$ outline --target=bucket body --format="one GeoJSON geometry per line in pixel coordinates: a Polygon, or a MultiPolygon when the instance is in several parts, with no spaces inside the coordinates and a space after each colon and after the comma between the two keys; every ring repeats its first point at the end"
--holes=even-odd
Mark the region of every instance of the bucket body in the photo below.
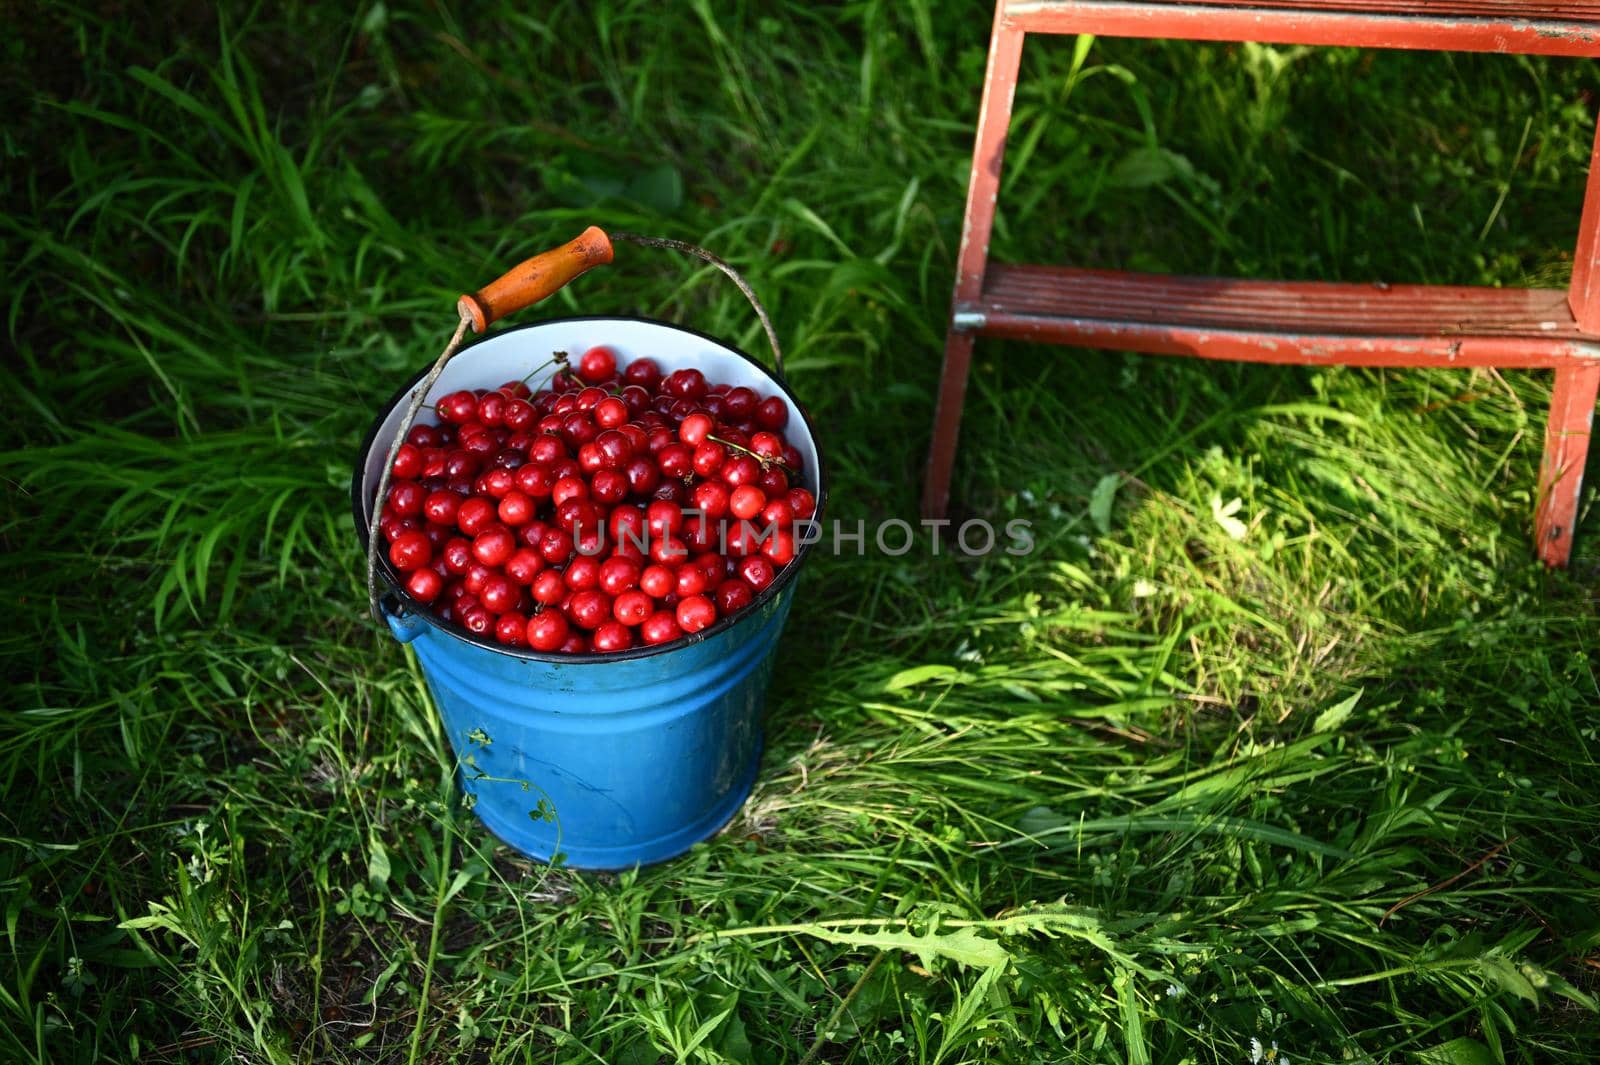
{"type": "MultiPolygon", "coordinates": [[[[674,644],[603,655],[557,655],[504,647],[439,619],[405,596],[397,574],[384,563],[386,618],[397,639],[413,646],[455,752],[461,784],[478,818],[503,841],[529,856],[589,869],[615,869],[668,859],[718,831],[737,811],[753,786],[760,754],[765,693],[807,545],[748,609],[674,644]]],[[[575,357],[598,343],[616,348],[621,363],[648,355],[666,371],[695,365],[711,379],[784,397],[791,409],[787,435],[804,460],[800,482],[824,502],[824,481],[812,429],[788,390],[746,354],[690,330],[647,319],[568,318],[503,330],[461,351],[445,368],[419,421],[432,421],[432,402],[457,389],[491,387],[523,376],[561,350],[575,357]]],[[[358,529],[368,529],[382,463],[402,419],[410,384],[385,409],[364,444],[352,487],[358,529]]]]}

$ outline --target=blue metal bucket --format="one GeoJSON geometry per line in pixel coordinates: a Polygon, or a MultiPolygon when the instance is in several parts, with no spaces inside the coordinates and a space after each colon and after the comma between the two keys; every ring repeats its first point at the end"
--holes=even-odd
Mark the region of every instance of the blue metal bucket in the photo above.
{"type": "MultiPolygon", "coordinates": [[[[438,618],[408,596],[398,575],[383,558],[380,573],[389,588],[382,607],[394,636],[414,649],[455,753],[461,785],[479,819],[499,838],[528,856],[588,869],[616,869],[665,860],[716,833],[743,805],[757,774],[766,688],[800,567],[814,545],[807,543],[746,611],[672,644],[604,655],[557,655],[501,646],[438,618]]],[[[789,438],[804,459],[801,483],[816,495],[819,519],[825,499],[825,480],[812,426],[786,386],[747,355],[708,336],[670,324],[639,318],[594,317],[553,320],[499,331],[456,354],[430,392],[427,405],[449,392],[517,379],[558,351],[578,352],[601,342],[617,349],[623,361],[649,355],[666,371],[693,364],[715,380],[783,396],[790,407],[789,438]]],[[[420,374],[397,393],[367,435],[352,482],[356,527],[364,539],[383,462],[420,374]]]]}

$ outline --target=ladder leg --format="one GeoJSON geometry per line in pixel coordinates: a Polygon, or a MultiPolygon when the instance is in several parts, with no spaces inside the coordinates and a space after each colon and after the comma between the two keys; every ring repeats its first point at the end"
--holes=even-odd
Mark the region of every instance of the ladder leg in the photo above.
{"type": "Polygon", "coordinates": [[[956,328],[953,315],[965,305],[975,304],[981,296],[1004,151],[1024,35],[1006,22],[1004,0],[997,0],[958,260],[950,330],[948,334],[923,493],[922,512],[927,517],[942,518],[947,510],[950,478],[957,442],[974,334],[956,328]]]}
{"type": "Polygon", "coordinates": [[[1600,365],[1557,369],[1546,433],[1543,465],[1540,479],[1535,531],[1538,556],[1548,566],[1565,566],[1569,558],[1597,396],[1600,386],[1600,365]]]}

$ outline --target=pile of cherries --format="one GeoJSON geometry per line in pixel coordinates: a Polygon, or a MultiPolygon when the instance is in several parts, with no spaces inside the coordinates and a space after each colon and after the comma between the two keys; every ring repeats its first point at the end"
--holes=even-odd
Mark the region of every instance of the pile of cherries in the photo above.
{"type": "Polygon", "coordinates": [[[664,374],[652,358],[636,358],[619,371],[615,350],[601,345],[584,352],[575,369],[562,369],[536,394],[522,382],[446,395],[436,403],[439,425],[414,424],[396,455],[379,527],[410,595],[474,634],[542,652],[614,652],[672,641],[746,609],[796,555],[797,523],[814,517],[813,493],[794,483],[802,469],[802,457],[782,433],[790,414],[782,396],[762,397],[750,388],[710,383],[698,368],[664,374]]]}

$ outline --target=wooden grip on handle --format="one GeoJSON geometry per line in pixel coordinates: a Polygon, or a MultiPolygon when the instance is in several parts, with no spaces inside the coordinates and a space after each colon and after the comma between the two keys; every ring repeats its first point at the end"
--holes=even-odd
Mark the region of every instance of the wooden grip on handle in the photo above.
{"type": "Polygon", "coordinates": [[[592,225],[569,243],[524,260],[478,292],[458,298],[458,309],[469,320],[474,333],[481,333],[494,321],[546,298],[592,267],[610,263],[614,257],[612,245],[607,233],[592,225]]]}

